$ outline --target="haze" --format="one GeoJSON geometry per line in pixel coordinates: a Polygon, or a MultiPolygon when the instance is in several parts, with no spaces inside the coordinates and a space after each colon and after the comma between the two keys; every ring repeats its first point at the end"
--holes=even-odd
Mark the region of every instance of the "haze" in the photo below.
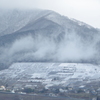
{"type": "Polygon", "coordinates": [[[79,20],[84,22],[90,25],[95,27],[96,28],[100,28],[100,12],[99,14],[100,8],[100,0],[0,0],[0,8],[6,9],[10,8],[10,9],[12,8],[27,9],[39,8],[40,9],[46,9],[53,10],[63,15],[79,20]]]}

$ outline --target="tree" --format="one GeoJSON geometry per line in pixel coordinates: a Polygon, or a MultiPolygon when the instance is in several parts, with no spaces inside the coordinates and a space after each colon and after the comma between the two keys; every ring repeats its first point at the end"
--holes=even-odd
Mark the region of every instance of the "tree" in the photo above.
{"type": "Polygon", "coordinates": [[[24,88],[23,92],[30,93],[34,92],[34,90],[30,88],[24,88]]]}

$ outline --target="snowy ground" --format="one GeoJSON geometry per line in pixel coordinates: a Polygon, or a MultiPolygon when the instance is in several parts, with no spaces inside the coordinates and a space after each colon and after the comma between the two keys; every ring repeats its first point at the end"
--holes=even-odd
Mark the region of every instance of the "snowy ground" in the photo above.
{"type": "Polygon", "coordinates": [[[0,71],[0,79],[4,79],[7,80],[12,79],[12,80],[14,79],[18,81],[29,82],[29,81],[36,82],[42,82],[42,84],[47,84],[47,87],[54,85],[65,84],[67,84],[69,80],[78,81],[83,81],[83,80],[88,78],[90,80],[96,79],[95,80],[100,78],[100,67],[95,65],[90,64],[74,63],[15,63],[13,64],[7,69],[0,71]]]}

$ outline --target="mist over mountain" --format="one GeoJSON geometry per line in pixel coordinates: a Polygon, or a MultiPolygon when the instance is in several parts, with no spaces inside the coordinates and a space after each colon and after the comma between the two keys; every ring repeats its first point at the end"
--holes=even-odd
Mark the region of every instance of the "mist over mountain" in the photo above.
{"type": "Polygon", "coordinates": [[[0,67],[8,67],[10,63],[11,64],[15,62],[37,62],[35,61],[44,62],[75,62],[94,63],[99,63],[100,56],[100,30],[93,27],[77,20],[68,18],[69,17],[63,16],[53,11],[47,10],[38,10],[34,9],[36,10],[0,10],[0,60],[0,67]]]}

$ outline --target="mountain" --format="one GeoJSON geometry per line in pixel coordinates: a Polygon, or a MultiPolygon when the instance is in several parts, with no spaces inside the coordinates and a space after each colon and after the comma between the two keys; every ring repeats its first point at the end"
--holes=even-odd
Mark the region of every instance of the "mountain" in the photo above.
{"type": "Polygon", "coordinates": [[[7,67],[14,62],[37,62],[35,61],[44,62],[78,62],[99,63],[100,55],[99,50],[100,52],[100,30],[93,27],[83,22],[63,16],[53,11],[47,10],[41,10],[37,9],[33,10],[2,10],[1,8],[0,13],[0,41],[0,67],[7,67]]]}

